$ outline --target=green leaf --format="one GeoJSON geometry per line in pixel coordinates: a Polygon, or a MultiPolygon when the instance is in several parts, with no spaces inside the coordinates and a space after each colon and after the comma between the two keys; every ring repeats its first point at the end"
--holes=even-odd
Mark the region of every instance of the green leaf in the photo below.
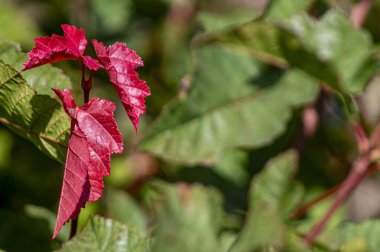
{"type": "Polygon", "coordinates": [[[137,203],[133,198],[123,191],[118,190],[108,189],[105,196],[107,211],[107,215],[114,220],[118,221],[127,225],[128,226],[133,226],[137,229],[141,231],[146,231],[147,223],[146,217],[142,211],[137,203]]]}
{"type": "Polygon", "coordinates": [[[231,27],[235,27],[242,24],[252,20],[253,19],[258,17],[261,13],[255,13],[250,9],[248,10],[238,10],[232,11],[228,13],[221,14],[204,11],[200,11],[198,14],[198,18],[201,24],[205,30],[209,32],[212,31],[221,31],[226,29],[230,29],[231,27]]]}
{"type": "Polygon", "coordinates": [[[347,223],[343,224],[340,228],[340,232],[339,239],[341,245],[339,251],[346,252],[355,252],[360,251],[373,252],[377,252],[380,247],[380,240],[378,239],[378,235],[380,232],[380,220],[368,220],[361,223],[347,223]]]}
{"type": "Polygon", "coordinates": [[[71,240],[65,243],[58,252],[70,252],[74,251],[79,252],[109,252],[145,252],[150,251],[149,240],[132,228],[115,221],[97,216],[93,218],[90,218],[87,224],[81,233],[76,236],[71,240]]]}
{"type": "Polygon", "coordinates": [[[294,16],[285,22],[254,21],[243,25],[229,32],[221,33],[207,34],[198,38],[198,43],[207,42],[218,42],[236,46],[249,51],[259,59],[267,63],[283,67],[294,66],[313,76],[343,94],[356,94],[363,90],[375,70],[372,46],[369,35],[363,31],[355,29],[345,15],[337,11],[330,11],[318,21],[306,15],[294,16]]]}
{"type": "MultiPolygon", "coordinates": [[[[51,90],[52,87],[60,89],[70,89],[72,86],[70,79],[64,74],[61,69],[52,66],[49,64],[21,73],[29,85],[39,94],[47,94],[55,98],[55,93],[51,90]]],[[[16,71],[21,71],[23,67],[23,63],[27,61],[27,55],[21,51],[19,45],[12,43],[3,42],[5,43],[0,43],[0,60],[13,67],[16,71]]]]}
{"type": "Polygon", "coordinates": [[[226,149],[238,146],[252,148],[263,146],[270,143],[285,130],[287,122],[291,116],[293,108],[313,102],[318,92],[318,86],[316,82],[305,74],[297,70],[283,71],[269,67],[258,62],[245,52],[226,47],[209,45],[195,51],[196,65],[190,79],[190,89],[187,95],[178,99],[166,107],[141,143],[141,148],[168,159],[180,162],[195,162],[215,160],[226,149]]]}
{"type": "Polygon", "coordinates": [[[231,182],[235,185],[240,187],[249,183],[249,176],[248,172],[246,168],[248,166],[249,156],[247,152],[242,150],[236,149],[231,149],[224,152],[217,165],[213,169],[213,171],[225,179],[231,182]]]}
{"type": "Polygon", "coordinates": [[[49,230],[48,223],[41,219],[34,218],[25,214],[25,212],[21,211],[15,212],[5,208],[1,208],[0,211],[0,248],[10,252],[17,251],[40,252],[51,251],[52,247],[55,242],[51,242],[51,234],[49,230]],[[20,240],[17,239],[22,239],[22,243],[20,240]]]}
{"type": "Polygon", "coordinates": [[[249,207],[247,219],[245,224],[238,239],[231,249],[231,252],[248,252],[271,247],[283,247],[287,231],[284,221],[287,213],[283,213],[283,209],[287,204],[286,197],[292,185],[291,181],[296,171],[297,154],[293,151],[289,151],[269,161],[263,171],[253,179],[250,190],[249,201],[249,207]]]}
{"type": "Polygon", "coordinates": [[[92,8],[92,18],[95,22],[97,30],[102,31],[103,36],[123,32],[123,30],[127,29],[131,14],[131,10],[133,10],[132,2],[129,0],[110,0],[106,2],[101,0],[90,0],[90,4],[92,8]]]}
{"type": "Polygon", "coordinates": [[[199,252],[220,251],[218,237],[221,224],[222,210],[222,201],[220,195],[214,190],[198,185],[191,186],[184,184],[178,184],[174,186],[160,182],[151,185],[158,194],[158,198],[152,203],[157,213],[157,227],[154,233],[155,237],[153,245],[153,251],[162,252],[178,252],[176,251],[189,252],[197,251],[199,252]]]}
{"type": "Polygon", "coordinates": [[[38,95],[26,82],[19,72],[14,69],[0,60],[0,122],[4,124],[18,134],[32,142],[43,152],[61,162],[65,160],[66,151],[70,128],[70,123],[69,119],[63,110],[59,102],[47,95],[38,95]]]}
{"type": "MultiPolygon", "coordinates": [[[[24,208],[25,214],[30,217],[37,220],[43,221],[48,224],[49,232],[49,237],[54,231],[56,220],[56,214],[50,211],[50,210],[40,206],[32,205],[26,205],[24,208]]],[[[57,238],[63,241],[63,240],[67,240],[69,236],[70,227],[69,225],[65,225],[57,236],[57,238]]]]}
{"type": "Polygon", "coordinates": [[[306,10],[307,10],[314,1],[315,0],[291,0],[293,1],[285,0],[271,0],[268,5],[267,10],[266,8],[265,18],[268,20],[281,20],[289,18],[306,10]]]}
{"type": "Polygon", "coordinates": [[[8,166],[11,160],[11,153],[14,142],[14,140],[12,136],[8,130],[4,129],[0,129],[0,143],[1,141],[0,150],[0,172],[4,167],[8,166]]]}

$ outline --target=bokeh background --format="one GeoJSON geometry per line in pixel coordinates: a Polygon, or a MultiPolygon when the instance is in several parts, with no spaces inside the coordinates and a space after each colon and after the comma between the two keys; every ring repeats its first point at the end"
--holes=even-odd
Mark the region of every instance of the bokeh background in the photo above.
{"type": "MultiPolygon", "coordinates": [[[[79,222],[80,229],[84,226],[89,216],[98,214],[131,225],[144,232],[151,232],[154,228],[155,199],[160,196],[156,189],[159,183],[182,190],[185,185],[203,185],[218,191],[225,214],[222,225],[224,230],[240,230],[247,205],[247,194],[251,178],[261,170],[269,159],[291,146],[301,145],[302,152],[297,180],[305,186],[305,198],[310,198],[338,184],[346,175],[356,152],[354,138],[344,118],[340,102],[334,97],[325,97],[319,105],[320,117],[316,130],[306,142],[297,143],[301,123],[302,109],[295,110],[292,119],[287,122],[286,130],[269,145],[253,149],[241,148],[228,150],[217,159],[195,164],[172,162],[139,150],[138,143],[165,106],[174,99],[186,95],[188,88],[188,73],[192,72],[193,54],[191,49],[193,37],[208,29],[217,30],[244,22],[260,15],[268,2],[262,0],[48,0],[0,0],[0,41],[18,42],[25,53],[33,47],[35,37],[61,33],[60,24],[72,24],[85,29],[88,40],[95,38],[108,46],[117,41],[124,42],[141,56],[146,66],[138,69],[141,78],[147,81],[152,93],[147,99],[147,114],[143,116],[139,133],[136,135],[105,73],[101,72],[96,74],[91,95],[109,99],[117,103],[116,119],[124,138],[125,152],[120,155],[112,155],[111,176],[106,178],[104,197],[97,202],[88,204],[81,212],[79,222]]],[[[18,136],[4,126],[0,124],[0,249],[7,251],[50,251],[58,248],[68,237],[68,224],[56,240],[50,240],[57,210],[64,166],[41,152],[31,143],[18,136]]],[[[368,195],[378,195],[379,185],[376,177],[371,177],[363,190],[371,190],[354,199],[350,209],[345,208],[337,214],[337,222],[346,219],[359,220],[380,214],[380,205],[373,203],[373,210],[363,214],[359,207],[368,195]]],[[[378,78],[374,78],[363,99],[368,109],[369,122],[373,123],[377,121],[380,112],[378,78]]],[[[375,44],[380,43],[380,27],[377,22],[380,11],[380,2],[375,0],[364,26],[370,34],[375,44]]],[[[321,15],[330,8],[336,8],[347,13],[356,2],[347,0],[316,0],[314,4],[314,12],[321,15]]],[[[74,92],[80,100],[80,65],[75,62],[64,62],[54,64],[71,78],[74,92]]],[[[328,204],[323,204],[315,209],[314,217],[323,212],[328,204]]],[[[226,243],[233,241],[227,234],[226,243]]],[[[88,53],[95,54],[89,46],[88,53]]]]}

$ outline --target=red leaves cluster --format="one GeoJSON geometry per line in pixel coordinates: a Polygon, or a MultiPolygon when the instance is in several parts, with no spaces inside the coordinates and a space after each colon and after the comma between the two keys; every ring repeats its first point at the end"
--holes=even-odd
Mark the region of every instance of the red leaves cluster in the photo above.
{"type": "Polygon", "coordinates": [[[83,56],[87,43],[84,30],[78,29],[74,26],[63,24],[62,28],[64,32],[63,36],[53,34],[52,36],[35,38],[35,42],[36,46],[28,53],[29,59],[24,64],[24,70],[26,70],[46,64],[64,60],[81,60],[84,65],[92,71],[96,71],[100,68],[104,68],[107,72],[124,107],[136,131],[137,131],[140,116],[146,112],[145,98],[150,95],[150,90],[145,81],[139,79],[138,73],[135,70],[136,67],[143,66],[143,63],[139,56],[132,50],[126,47],[125,43],[115,43],[107,48],[101,43],[96,40],[92,40],[99,61],[88,56],[83,56]]]}
{"type": "Polygon", "coordinates": [[[63,24],[62,28],[64,32],[64,36],[61,36],[54,34],[50,36],[36,38],[35,41],[36,46],[28,53],[29,58],[27,62],[24,63],[24,70],[26,70],[39,66],[46,64],[64,60],[81,60],[89,69],[97,71],[101,66],[97,60],[92,58],[89,56],[82,56],[85,50],[87,45],[87,41],[85,37],[85,33],[83,29],[78,29],[74,26],[63,24]]]}
{"type": "MultiPolygon", "coordinates": [[[[123,149],[122,137],[113,116],[115,105],[110,101],[94,98],[82,106],[78,107],[75,102],[70,91],[53,89],[63,104],[65,111],[71,119],[71,133],[69,141],[62,189],[57,218],[53,239],[57,235],[64,224],[71,219],[75,219],[87,201],[96,201],[102,196],[103,182],[103,177],[110,175],[110,154],[115,153],[121,153],[123,149]]],[[[146,111],[145,98],[150,95],[150,91],[144,80],[140,80],[135,68],[143,65],[140,57],[123,43],[116,43],[108,47],[95,40],[92,41],[99,60],[84,55],[87,44],[84,30],[68,25],[62,25],[64,36],[54,35],[35,39],[36,46],[28,53],[29,59],[25,62],[23,71],[42,65],[64,60],[81,60],[82,64],[92,71],[96,71],[100,68],[104,68],[107,72],[128,115],[136,131],[137,131],[140,116],[146,111]]]]}

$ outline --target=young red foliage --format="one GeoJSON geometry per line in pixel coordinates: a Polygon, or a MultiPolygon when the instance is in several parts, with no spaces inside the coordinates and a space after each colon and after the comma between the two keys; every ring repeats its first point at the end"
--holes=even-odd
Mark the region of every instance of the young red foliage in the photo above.
{"type": "Polygon", "coordinates": [[[110,157],[111,153],[121,153],[123,149],[122,137],[113,118],[113,113],[115,109],[115,105],[111,102],[107,100],[101,100],[98,98],[94,98],[87,103],[80,107],[77,107],[70,91],[66,90],[62,91],[57,89],[53,89],[61,100],[65,109],[71,120],[71,134],[69,142],[60,201],[55,229],[53,236],[54,239],[64,224],[71,219],[76,219],[80,209],[84,207],[87,201],[96,201],[101,197],[104,184],[103,177],[110,174],[110,157]]]}
{"type": "Polygon", "coordinates": [[[145,98],[151,94],[150,90],[145,81],[140,80],[138,74],[135,70],[136,67],[143,66],[143,62],[136,52],[126,47],[125,43],[114,43],[113,45],[106,47],[100,42],[94,39],[92,42],[99,60],[108,74],[111,82],[112,82],[123,105],[136,131],[138,130],[139,119],[142,114],[146,112],[145,98]]]}
{"type": "Polygon", "coordinates": [[[85,35],[84,29],[79,29],[74,26],[64,24],[61,26],[64,33],[63,37],[55,34],[49,36],[36,38],[35,41],[36,46],[28,53],[29,59],[24,63],[24,67],[23,71],[39,66],[46,64],[64,60],[82,60],[83,64],[90,69],[95,71],[102,67],[97,60],[92,58],[89,56],[82,56],[85,50],[87,45],[87,41],[85,35]]]}
{"type": "Polygon", "coordinates": [[[78,107],[75,102],[70,91],[53,89],[61,100],[64,108],[71,120],[71,133],[68,146],[63,183],[56,224],[53,236],[54,239],[64,224],[71,219],[76,219],[80,211],[87,201],[96,201],[101,197],[104,184],[103,177],[110,174],[110,153],[122,153],[123,145],[122,138],[113,116],[115,106],[112,102],[95,98],[87,102],[92,83],[93,72],[102,67],[106,70],[136,131],[137,131],[140,116],[146,111],[145,98],[150,95],[150,91],[144,80],[140,80],[135,68],[139,66],[143,66],[143,62],[137,54],[122,43],[116,43],[108,47],[95,40],[92,41],[99,61],[88,56],[83,55],[87,45],[87,41],[84,30],[66,24],[62,25],[64,36],[54,35],[35,39],[36,46],[28,53],[29,59],[25,62],[23,71],[39,66],[63,60],[81,60],[83,65],[91,70],[90,78],[85,81],[83,68],[82,70],[82,86],[84,93],[85,105],[78,107]]]}

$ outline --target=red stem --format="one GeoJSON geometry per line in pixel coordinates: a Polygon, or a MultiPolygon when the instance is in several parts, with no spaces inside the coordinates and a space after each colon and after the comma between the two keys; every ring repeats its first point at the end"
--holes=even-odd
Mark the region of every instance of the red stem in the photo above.
{"type": "Polygon", "coordinates": [[[303,216],[311,207],[327,198],[332,195],[335,194],[341,185],[341,184],[338,185],[332,188],[320,195],[303,205],[299,208],[292,214],[292,218],[299,218],[303,216]]]}
{"type": "MultiPolygon", "coordinates": [[[[90,76],[88,80],[85,79],[85,68],[83,62],[82,64],[82,73],[81,84],[83,91],[83,96],[84,104],[85,104],[89,102],[89,97],[90,91],[92,87],[92,81],[94,72],[92,71],[90,72],[90,76]]],[[[77,217],[76,218],[72,220],[70,234],[69,239],[70,239],[75,236],[76,232],[77,234],[78,224],[78,220],[80,212],[79,210],[77,217]]]]}
{"type": "Polygon", "coordinates": [[[89,101],[89,97],[90,91],[92,87],[92,81],[94,72],[92,71],[90,72],[90,76],[88,80],[85,79],[85,68],[83,63],[82,66],[82,74],[81,85],[83,90],[84,104],[88,103],[89,101]]]}
{"type": "Polygon", "coordinates": [[[77,231],[78,223],[79,213],[77,217],[78,218],[73,219],[71,223],[71,227],[70,231],[69,240],[73,238],[76,235],[77,231]]]}
{"type": "MultiPolygon", "coordinates": [[[[346,200],[350,193],[358,184],[362,179],[378,169],[369,169],[368,167],[371,162],[370,158],[371,152],[380,139],[380,125],[378,124],[369,141],[362,126],[357,123],[354,127],[360,155],[353,165],[350,173],[343,183],[336,188],[337,194],[332,204],[321,220],[313,227],[304,239],[305,244],[310,244],[323,229],[330,218],[340,205],[346,200]]],[[[360,28],[367,16],[371,6],[372,2],[371,0],[362,0],[352,8],[350,18],[355,28],[360,28]]],[[[332,194],[336,190],[332,189],[331,191],[313,201],[303,208],[308,209],[310,206],[332,194]]],[[[362,113],[366,112],[362,103],[358,103],[362,113]]]]}
{"type": "Polygon", "coordinates": [[[320,221],[312,228],[304,239],[305,244],[310,245],[314,240],[324,228],[326,224],[333,214],[344,201],[346,200],[350,193],[362,179],[372,172],[372,170],[366,170],[370,162],[368,155],[364,155],[355,161],[353,165],[350,173],[346,179],[338,188],[336,197],[328,210],[320,221]]]}
{"type": "Polygon", "coordinates": [[[370,147],[369,139],[368,139],[367,135],[362,126],[360,123],[354,123],[353,128],[354,126],[354,131],[357,142],[359,153],[363,153],[368,151],[370,147]]]}

